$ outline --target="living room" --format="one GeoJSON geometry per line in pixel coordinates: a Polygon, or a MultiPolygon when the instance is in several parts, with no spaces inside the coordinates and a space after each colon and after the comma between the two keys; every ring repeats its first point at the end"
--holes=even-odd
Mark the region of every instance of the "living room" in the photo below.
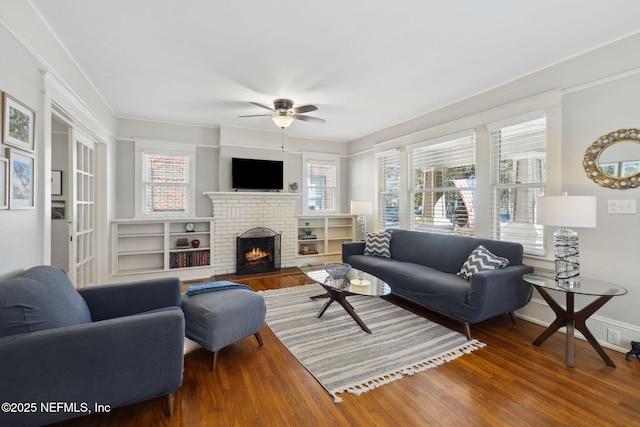
{"type": "MultiPolygon", "coordinates": [[[[130,279],[113,273],[112,222],[135,218],[136,144],[146,141],[172,141],[191,147],[196,151],[195,218],[212,217],[212,200],[204,192],[232,192],[230,159],[234,157],[283,160],[285,193],[291,183],[299,183],[298,214],[305,213],[305,160],[317,158],[336,162],[339,171],[338,214],[349,214],[350,200],[380,200],[377,182],[378,159],[386,153],[399,152],[403,162],[408,162],[409,152],[423,143],[474,131],[476,148],[475,236],[492,236],[490,132],[497,125],[544,111],[546,122],[546,190],[551,196],[563,193],[597,197],[597,228],[579,228],[581,275],[625,286],[629,293],[605,304],[590,321],[589,326],[600,343],[620,359],[629,349],[629,341],[640,341],[640,325],[635,315],[639,288],[633,267],[635,260],[634,243],[640,239],[637,215],[610,213],[609,201],[638,201],[638,188],[620,190],[599,186],[588,177],[582,164],[587,148],[601,136],[619,129],[638,128],[636,100],[640,94],[640,58],[633,54],[640,45],[639,29],[630,27],[606,43],[592,45],[589,49],[539,69],[522,70],[519,77],[476,93],[466,94],[429,112],[409,116],[391,126],[344,141],[297,135],[295,125],[322,126],[318,124],[296,123],[284,132],[270,122],[272,130],[251,128],[252,120],[244,127],[222,123],[198,125],[123,115],[113,111],[46,27],[30,1],[2,2],[0,17],[0,51],[4,58],[11,58],[11,65],[0,68],[0,88],[35,111],[36,190],[33,209],[1,210],[0,275],[1,279],[32,266],[51,263],[61,252],[55,243],[55,228],[67,221],[51,220],[51,170],[56,170],[57,143],[67,140],[71,127],[65,120],[76,123],[100,142],[95,147],[98,169],[96,203],[102,208],[96,212],[96,241],[108,243],[96,247],[96,283],[114,283],[130,279]],[[619,343],[612,343],[607,340],[607,329],[619,331],[619,343]]],[[[553,314],[542,298],[535,293],[531,303],[517,312],[519,318],[544,327],[553,320],[553,314]]],[[[553,270],[553,228],[547,227],[543,253],[525,255],[525,264],[547,271],[553,270]]],[[[408,188],[403,188],[400,228],[409,228],[413,209],[408,188]]],[[[262,112],[247,101],[267,102],[280,94],[269,94],[260,99],[242,100],[246,105],[243,115],[262,112]]],[[[380,229],[378,205],[374,203],[373,213],[366,217],[369,232],[380,229]]],[[[636,5],[620,2],[617,13],[627,16],[634,15],[636,5]]],[[[189,272],[197,276],[215,274],[215,264],[211,271],[189,272]]],[[[319,118],[327,110],[317,101],[319,118]]]]}

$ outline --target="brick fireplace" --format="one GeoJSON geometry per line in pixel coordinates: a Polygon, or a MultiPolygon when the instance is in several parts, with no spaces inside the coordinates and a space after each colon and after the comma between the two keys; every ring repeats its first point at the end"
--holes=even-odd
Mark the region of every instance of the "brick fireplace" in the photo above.
{"type": "Polygon", "coordinates": [[[296,265],[295,261],[297,232],[296,215],[296,206],[301,197],[301,193],[237,192],[204,192],[212,201],[214,224],[212,248],[212,264],[216,274],[236,273],[237,251],[237,237],[255,227],[264,227],[281,234],[280,253],[280,261],[281,267],[292,267],[296,265]]]}

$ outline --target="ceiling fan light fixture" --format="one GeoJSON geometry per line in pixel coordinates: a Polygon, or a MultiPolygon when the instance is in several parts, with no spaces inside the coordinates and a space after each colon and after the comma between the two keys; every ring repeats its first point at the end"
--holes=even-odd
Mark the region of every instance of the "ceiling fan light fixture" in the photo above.
{"type": "Polygon", "coordinates": [[[272,119],[277,126],[283,129],[286,128],[293,122],[294,118],[288,115],[277,115],[272,117],[272,119]]]}

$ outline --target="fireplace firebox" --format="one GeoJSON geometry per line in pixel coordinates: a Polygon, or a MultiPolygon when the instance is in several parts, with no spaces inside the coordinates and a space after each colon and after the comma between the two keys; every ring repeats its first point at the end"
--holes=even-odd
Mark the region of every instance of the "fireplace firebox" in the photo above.
{"type": "Polygon", "coordinates": [[[280,270],[280,256],[281,234],[264,227],[256,227],[247,231],[241,235],[237,236],[237,253],[236,274],[247,274],[280,270]]]}

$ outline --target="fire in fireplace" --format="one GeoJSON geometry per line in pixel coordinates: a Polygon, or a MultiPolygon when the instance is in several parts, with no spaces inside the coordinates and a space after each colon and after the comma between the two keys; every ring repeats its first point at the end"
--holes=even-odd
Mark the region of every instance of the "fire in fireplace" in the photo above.
{"type": "Polygon", "coordinates": [[[236,270],[237,274],[245,274],[280,270],[280,255],[281,233],[277,233],[269,228],[260,227],[256,227],[247,231],[243,234],[237,237],[237,257],[236,270]]]}

